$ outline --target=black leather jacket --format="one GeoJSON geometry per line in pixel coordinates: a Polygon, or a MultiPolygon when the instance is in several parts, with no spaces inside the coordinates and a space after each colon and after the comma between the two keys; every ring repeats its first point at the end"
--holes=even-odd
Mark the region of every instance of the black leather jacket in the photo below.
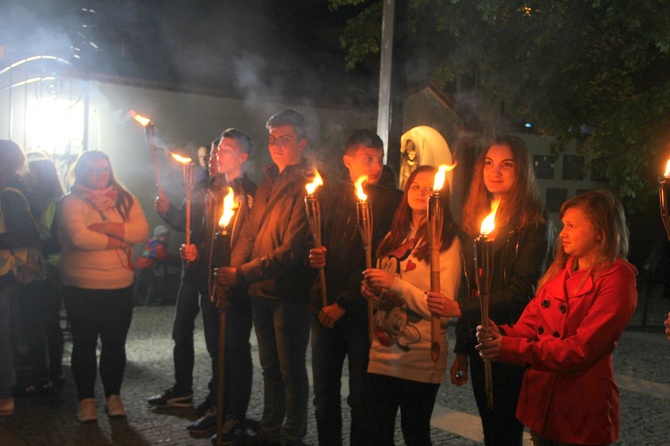
{"type": "Polygon", "coordinates": [[[281,173],[273,163],[265,168],[266,178],[258,187],[250,217],[245,223],[241,231],[240,238],[232,253],[231,264],[237,267],[237,282],[241,285],[249,285],[249,296],[279,299],[290,301],[307,301],[309,289],[316,273],[305,265],[306,254],[311,240],[304,202],[306,184],[310,175],[310,168],[303,160],[300,164],[287,166],[281,173]]]}
{"type": "MultiPolygon", "coordinates": [[[[358,200],[354,185],[348,177],[333,187],[324,188],[318,195],[322,212],[322,243],[327,249],[325,273],[329,305],[335,302],[346,311],[349,318],[367,318],[367,303],[360,293],[362,272],[365,268],[365,253],[357,222],[356,204],[358,200]]],[[[372,185],[365,187],[372,213],[373,226],[372,249],[374,267],[374,255],[379,244],[390,229],[394,214],[402,197],[402,192],[395,188],[372,185]]],[[[310,293],[310,309],[318,314],[322,306],[321,299],[321,283],[317,279],[310,293]]]]}
{"type": "MultiPolygon", "coordinates": [[[[218,221],[221,215],[223,198],[227,192],[227,186],[232,186],[239,202],[239,206],[228,226],[233,230],[231,237],[233,247],[237,243],[240,228],[250,213],[254,194],[256,190],[256,186],[245,174],[233,180],[229,185],[216,186],[213,179],[207,178],[197,182],[193,188],[191,207],[191,243],[197,246],[199,256],[196,261],[187,263],[182,261],[182,273],[181,280],[197,286],[200,293],[208,295],[211,289],[211,279],[210,256],[213,245],[213,237],[218,229],[218,221]]],[[[181,232],[185,232],[185,202],[178,208],[171,205],[165,215],[159,214],[170,227],[181,232]]]]}
{"type": "MultiPolygon", "coordinates": [[[[517,230],[512,224],[502,228],[493,242],[493,267],[489,305],[489,318],[497,324],[515,324],[529,301],[534,297],[537,283],[546,268],[554,238],[553,226],[547,216],[547,223],[517,230]]],[[[456,343],[454,351],[458,354],[466,354],[473,351],[476,344],[475,330],[481,319],[481,309],[474,278],[474,240],[466,238],[463,242],[464,270],[465,278],[462,282],[462,290],[459,302],[462,315],[457,322],[456,331],[456,343]]]]}

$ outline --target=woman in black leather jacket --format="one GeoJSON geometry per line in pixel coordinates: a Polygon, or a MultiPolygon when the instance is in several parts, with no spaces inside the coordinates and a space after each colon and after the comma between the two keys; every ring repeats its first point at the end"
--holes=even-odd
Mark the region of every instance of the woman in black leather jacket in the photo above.
{"type": "Polygon", "coordinates": [[[476,349],[475,327],[481,322],[480,303],[474,277],[474,240],[480,233],[482,221],[491,211],[492,202],[501,199],[495,218],[495,230],[488,236],[493,240],[493,266],[490,299],[489,318],[500,324],[514,324],[529,301],[534,297],[537,281],[544,272],[553,239],[553,231],[547,213],[542,204],[526,144],[519,137],[503,136],[494,139],[480,155],[475,165],[470,191],[462,212],[464,268],[466,278],[458,307],[431,293],[428,300],[430,309],[445,316],[459,316],[456,331],[455,359],[450,370],[452,384],[461,386],[467,382],[469,364],[475,398],[482,422],[485,446],[502,445],[507,446],[522,445],[523,425],[517,420],[515,415],[524,369],[513,365],[493,363],[493,409],[487,406],[483,360],[476,349]]]}

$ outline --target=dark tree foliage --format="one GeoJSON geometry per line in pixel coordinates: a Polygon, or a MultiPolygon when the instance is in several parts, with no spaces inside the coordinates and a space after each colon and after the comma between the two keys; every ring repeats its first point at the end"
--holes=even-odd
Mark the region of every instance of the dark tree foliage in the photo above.
{"type": "MultiPolygon", "coordinates": [[[[465,121],[475,129],[483,124],[481,117],[494,115],[511,123],[532,122],[536,131],[554,137],[553,149],[558,152],[573,147],[591,162],[604,159],[607,178],[630,212],[647,208],[655,197],[658,180],[670,155],[670,11],[665,0],[555,0],[396,0],[407,5],[406,33],[413,56],[408,58],[413,69],[442,88],[458,102],[460,97],[474,98],[475,109],[465,121]]],[[[378,59],[382,1],[330,0],[331,9],[356,7],[357,16],[350,20],[340,42],[348,51],[347,64],[351,67],[378,59]]]]}

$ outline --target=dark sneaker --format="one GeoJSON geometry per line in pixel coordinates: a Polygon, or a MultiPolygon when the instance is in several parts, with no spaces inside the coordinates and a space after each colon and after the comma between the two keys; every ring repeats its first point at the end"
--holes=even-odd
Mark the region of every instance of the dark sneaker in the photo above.
{"type": "Polygon", "coordinates": [[[187,427],[191,434],[196,435],[202,435],[209,436],[216,430],[217,420],[216,408],[210,408],[202,417],[188,424],[187,427]]]}
{"type": "MultiPolygon", "coordinates": [[[[221,445],[236,445],[245,436],[247,428],[245,423],[240,421],[237,417],[231,416],[227,416],[222,429],[222,434],[221,445]]],[[[212,445],[217,446],[217,437],[215,434],[211,439],[212,445]]]]}
{"type": "Polygon", "coordinates": [[[65,387],[66,380],[65,376],[62,373],[59,375],[51,378],[54,390],[61,390],[65,387]]]}
{"type": "Polygon", "coordinates": [[[246,438],[243,444],[246,446],[280,446],[281,444],[279,440],[271,440],[266,437],[265,433],[262,431],[251,437],[246,438]]]}
{"type": "Polygon", "coordinates": [[[13,393],[16,396],[28,396],[37,395],[41,394],[48,393],[54,390],[54,386],[52,382],[49,378],[41,378],[43,379],[38,379],[24,387],[15,389],[13,393]]]}
{"type": "Polygon", "coordinates": [[[211,400],[208,396],[206,399],[195,408],[196,415],[197,419],[203,417],[208,410],[213,407],[211,400]]]}
{"type": "Polygon", "coordinates": [[[192,393],[186,393],[178,391],[174,387],[166,390],[162,394],[153,396],[148,399],[148,404],[157,408],[178,407],[191,407],[193,397],[192,393]]]}

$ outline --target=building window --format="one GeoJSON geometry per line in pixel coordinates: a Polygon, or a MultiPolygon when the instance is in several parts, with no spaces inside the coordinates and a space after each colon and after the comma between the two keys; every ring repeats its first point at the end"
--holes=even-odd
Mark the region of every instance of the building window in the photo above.
{"type": "Polygon", "coordinates": [[[563,167],[562,180],[571,180],[582,181],[584,178],[584,168],[585,166],[584,161],[584,157],[579,155],[569,155],[565,154],[567,155],[563,155],[563,167]]]}
{"type": "Polygon", "coordinates": [[[537,179],[548,179],[550,180],[554,178],[554,173],[555,163],[558,157],[554,155],[550,156],[546,155],[534,155],[533,163],[534,167],[535,174],[537,179]]]}

